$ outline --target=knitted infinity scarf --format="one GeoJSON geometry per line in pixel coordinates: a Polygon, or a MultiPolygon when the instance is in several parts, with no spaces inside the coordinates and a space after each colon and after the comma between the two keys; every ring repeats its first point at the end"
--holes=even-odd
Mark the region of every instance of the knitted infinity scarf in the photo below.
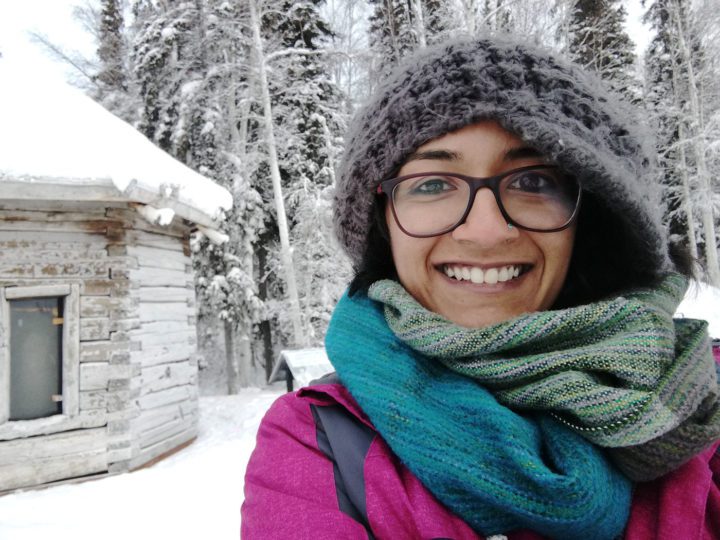
{"type": "MultiPolygon", "coordinates": [[[[622,534],[628,515],[630,502],[630,483],[606,459],[598,448],[550,416],[532,412],[516,412],[498,402],[489,391],[472,379],[447,368],[444,364],[410,347],[389,328],[381,305],[358,293],[352,298],[344,295],[335,309],[326,338],[327,352],[340,378],[394,452],[437,498],[478,532],[488,535],[526,528],[556,539],[608,540],[622,534]]],[[[374,292],[391,291],[384,283],[374,292]]],[[[422,330],[428,331],[430,325],[420,324],[422,330]]],[[[445,343],[454,342],[448,334],[445,343]]]]}
{"type": "Polygon", "coordinates": [[[462,328],[425,309],[397,282],[386,280],[374,284],[369,291],[370,297],[384,304],[387,322],[398,338],[417,352],[437,360],[453,371],[472,378],[491,391],[499,402],[513,409],[548,413],[591,442],[607,449],[610,456],[630,479],[640,481],[656,478],[676,468],[720,438],[720,391],[705,321],[684,319],[673,320],[673,314],[687,287],[685,278],[672,273],[655,289],[632,292],[626,296],[564,310],[539,312],[481,329],[462,328]]]}

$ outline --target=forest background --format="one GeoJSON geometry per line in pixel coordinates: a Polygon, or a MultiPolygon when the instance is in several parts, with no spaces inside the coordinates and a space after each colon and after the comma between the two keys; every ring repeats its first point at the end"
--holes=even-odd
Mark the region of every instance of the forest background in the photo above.
{"type": "Polygon", "coordinates": [[[718,0],[644,0],[644,20],[652,30],[651,42],[641,57],[625,28],[626,6],[619,0],[94,0],[77,9],[75,14],[97,42],[97,54],[90,58],[74,55],[46,37],[37,36],[47,49],[74,67],[76,83],[113,113],[132,124],[163,150],[232,191],[235,207],[225,215],[224,229],[230,240],[219,245],[197,232],[192,240],[198,307],[201,393],[236,393],[240,387],[264,385],[281,349],[320,346],[333,308],[353,273],[333,234],[331,210],[335,166],[339,158],[348,120],[392,66],[415,49],[462,34],[483,35],[510,31],[552,49],[597,72],[616,91],[638,106],[638,118],[654,131],[665,218],[675,241],[686,244],[698,262],[699,276],[720,287],[717,230],[720,224],[720,16],[718,0]]]}

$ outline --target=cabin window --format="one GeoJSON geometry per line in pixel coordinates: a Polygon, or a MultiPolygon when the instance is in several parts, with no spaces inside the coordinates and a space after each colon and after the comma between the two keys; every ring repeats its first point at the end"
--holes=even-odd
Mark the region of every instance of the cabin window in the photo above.
{"type": "Polygon", "coordinates": [[[79,285],[46,285],[25,287],[8,287],[1,289],[2,317],[0,328],[0,423],[20,421],[35,421],[60,415],[73,416],[78,413],[78,383],[79,285]]]}
{"type": "Polygon", "coordinates": [[[62,413],[62,388],[63,296],[9,300],[10,320],[10,401],[9,420],[26,420],[40,418],[62,413]]]}

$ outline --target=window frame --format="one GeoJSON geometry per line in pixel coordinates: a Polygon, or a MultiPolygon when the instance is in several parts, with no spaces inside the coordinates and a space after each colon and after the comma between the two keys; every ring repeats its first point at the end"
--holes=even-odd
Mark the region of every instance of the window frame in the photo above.
{"type": "Polygon", "coordinates": [[[80,284],[56,284],[47,285],[11,286],[0,288],[0,308],[1,312],[0,323],[0,439],[26,435],[31,431],[63,431],[65,425],[79,415],[80,356],[79,351],[80,299],[80,284]],[[32,420],[9,420],[10,401],[10,301],[40,297],[64,297],[63,305],[62,380],[62,413],[32,420]]]}

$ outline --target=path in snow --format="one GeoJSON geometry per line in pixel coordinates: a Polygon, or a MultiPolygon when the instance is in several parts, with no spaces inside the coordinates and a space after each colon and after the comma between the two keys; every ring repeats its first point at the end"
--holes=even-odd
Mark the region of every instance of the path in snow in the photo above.
{"type": "Polygon", "coordinates": [[[0,540],[143,540],[152,538],[234,540],[239,539],[239,532],[244,470],[255,443],[255,436],[260,420],[269,406],[284,391],[279,388],[270,390],[247,389],[237,396],[204,397],[200,398],[200,424],[198,439],[187,448],[152,467],[135,472],[87,482],[13,494],[0,498],[0,540]]]}

